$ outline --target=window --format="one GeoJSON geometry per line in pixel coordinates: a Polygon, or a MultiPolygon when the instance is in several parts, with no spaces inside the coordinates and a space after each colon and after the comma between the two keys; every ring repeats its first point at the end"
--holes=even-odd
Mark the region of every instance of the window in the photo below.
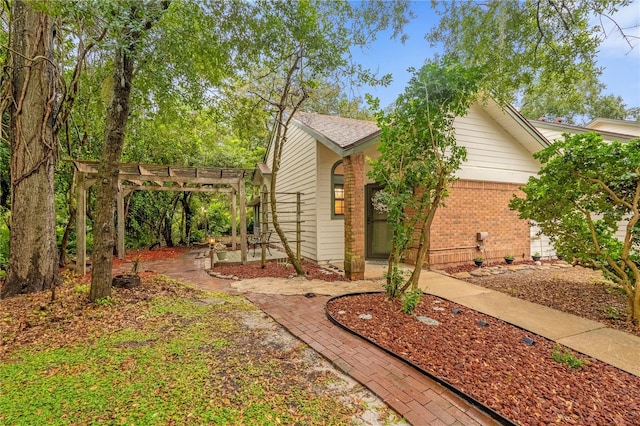
{"type": "Polygon", "coordinates": [[[344,215],[345,202],[344,191],[344,169],[342,159],[333,166],[331,173],[332,203],[332,218],[342,218],[344,215]]]}

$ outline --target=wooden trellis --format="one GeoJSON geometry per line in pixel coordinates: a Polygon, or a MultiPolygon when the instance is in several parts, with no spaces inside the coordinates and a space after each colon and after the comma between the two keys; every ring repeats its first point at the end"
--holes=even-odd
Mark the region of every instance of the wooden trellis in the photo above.
{"type": "MultiPolygon", "coordinates": [[[[137,190],[150,191],[203,192],[220,192],[230,194],[232,202],[232,243],[235,248],[237,227],[236,218],[236,205],[239,198],[240,218],[241,263],[247,262],[246,214],[245,177],[254,171],[247,169],[212,168],[198,167],[194,168],[147,164],[128,164],[122,163],[119,168],[117,202],[117,252],[119,258],[123,258],[125,252],[124,241],[125,223],[124,212],[124,197],[137,190]]],[[[76,187],[77,209],[76,229],[77,233],[77,259],[76,266],[77,272],[84,275],[86,271],[86,213],[87,191],[96,181],[98,174],[98,162],[92,161],[76,161],[74,163],[74,179],[76,187]]]]}
{"type": "MultiPolygon", "coordinates": [[[[301,200],[302,193],[298,192],[293,193],[280,192],[276,192],[275,196],[277,208],[278,221],[287,239],[287,243],[295,243],[296,260],[301,261],[301,253],[302,233],[303,233],[302,226],[303,220],[301,220],[303,203],[301,200]]],[[[269,204],[269,192],[264,188],[260,197],[261,210],[260,215],[260,234],[262,253],[262,266],[264,266],[266,259],[266,246],[267,234],[273,225],[273,221],[269,204]]],[[[275,245],[282,242],[276,240],[275,245]]]]}

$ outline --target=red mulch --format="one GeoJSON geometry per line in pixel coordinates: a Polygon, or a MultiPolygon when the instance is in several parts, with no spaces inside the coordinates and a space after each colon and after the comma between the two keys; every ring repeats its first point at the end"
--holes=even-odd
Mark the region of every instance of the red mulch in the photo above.
{"type": "Polygon", "coordinates": [[[400,313],[400,302],[388,300],[384,294],[364,294],[336,299],[329,302],[328,309],[332,316],[342,324],[443,380],[504,416],[522,425],[565,424],[598,425],[640,425],[640,378],[592,358],[570,351],[580,358],[588,360],[588,364],[577,370],[552,360],[553,342],[457,304],[431,296],[424,296],[413,316],[400,313]],[[417,320],[418,315],[438,320],[439,325],[427,325],[417,320]],[[522,341],[526,336],[535,339],[535,345],[529,346],[522,341]],[[488,327],[478,326],[480,320],[488,322],[488,327]],[[362,314],[371,314],[371,319],[358,318],[362,314]],[[451,309],[460,309],[460,314],[454,314],[451,309]]]}
{"type": "MultiPolygon", "coordinates": [[[[296,276],[296,271],[290,263],[286,263],[270,261],[262,268],[260,264],[234,265],[216,265],[214,270],[224,275],[229,275],[236,276],[242,279],[247,279],[268,277],[281,278],[290,278],[296,276]]],[[[302,266],[307,279],[316,279],[333,282],[334,281],[346,281],[346,277],[334,270],[328,269],[311,262],[303,261],[302,266]]]]}
{"type": "Polygon", "coordinates": [[[144,249],[127,251],[123,260],[113,257],[113,267],[117,267],[126,263],[130,263],[138,258],[141,261],[164,260],[175,258],[193,249],[185,246],[181,246],[179,247],[163,247],[150,250],[144,249]]]}

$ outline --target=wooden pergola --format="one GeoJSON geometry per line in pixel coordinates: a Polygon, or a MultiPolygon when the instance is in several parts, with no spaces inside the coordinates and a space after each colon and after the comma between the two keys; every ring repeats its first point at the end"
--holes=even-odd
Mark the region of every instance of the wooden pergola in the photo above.
{"type": "MultiPolygon", "coordinates": [[[[237,225],[236,220],[238,198],[240,211],[240,228],[241,262],[246,264],[247,256],[245,177],[254,171],[250,169],[240,169],[193,167],[181,167],[147,164],[129,164],[121,163],[119,168],[117,202],[117,253],[119,258],[124,258],[125,251],[124,238],[125,229],[124,198],[136,190],[149,191],[204,192],[216,192],[227,193],[231,196],[232,206],[232,246],[236,246],[237,225]]],[[[76,227],[77,239],[77,257],[76,268],[78,273],[86,275],[86,215],[87,191],[96,181],[98,174],[98,162],[74,160],[74,180],[76,187],[77,209],[76,227]]]]}

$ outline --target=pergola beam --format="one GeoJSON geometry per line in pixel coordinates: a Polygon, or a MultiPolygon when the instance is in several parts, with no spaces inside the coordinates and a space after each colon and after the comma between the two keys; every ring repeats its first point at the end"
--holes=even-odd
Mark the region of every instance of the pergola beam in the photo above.
{"type": "MultiPolygon", "coordinates": [[[[191,168],[144,164],[133,164],[121,163],[118,177],[117,210],[117,249],[118,257],[122,259],[125,255],[124,238],[125,229],[124,204],[124,197],[136,191],[215,192],[230,194],[232,203],[232,242],[236,241],[236,193],[240,196],[241,258],[243,265],[247,260],[245,178],[254,170],[246,169],[208,168],[203,167],[191,168]],[[174,185],[164,186],[169,183],[174,185]]],[[[96,181],[98,174],[98,161],[79,161],[71,161],[74,165],[74,179],[76,179],[77,215],[76,221],[77,243],[77,271],[84,275],[86,271],[86,190],[96,181]]]]}

